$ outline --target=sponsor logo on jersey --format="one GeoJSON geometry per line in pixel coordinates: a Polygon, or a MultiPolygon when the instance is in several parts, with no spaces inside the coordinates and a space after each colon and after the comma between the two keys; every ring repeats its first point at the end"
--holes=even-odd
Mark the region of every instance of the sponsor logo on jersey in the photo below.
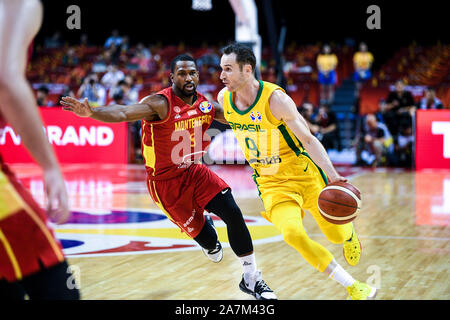
{"type": "Polygon", "coordinates": [[[254,132],[263,132],[267,131],[265,129],[261,129],[260,125],[250,124],[243,124],[229,121],[229,123],[232,129],[235,130],[245,131],[254,132]]]}
{"type": "Polygon", "coordinates": [[[262,116],[261,115],[257,110],[256,113],[252,111],[250,115],[250,119],[254,122],[256,123],[260,123],[262,119],[262,116]]]}
{"type": "Polygon", "coordinates": [[[190,110],[187,112],[188,116],[192,116],[197,114],[197,110],[190,110]]]}
{"type": "Polygon", "coordinates": [[[274,156],[260,159],[253,158],[248,160],[249,164],[255,164],[264,165],[277,164],[282,162],[281,158],[277,155],[278,156],[274,156]]]}
{"type": "Polygon", "coordinates": [[[178,106],[174,106],[173,110],[174,110],[175,113],[180,113],[181,111],[180,107],[178,106]]]}
{"type": "Polygon", "coordinates": [[[204,113],[209,113],[212,109],[212,104],[208,101],[203,101],[200,105],[200,110],[204,113]]]}

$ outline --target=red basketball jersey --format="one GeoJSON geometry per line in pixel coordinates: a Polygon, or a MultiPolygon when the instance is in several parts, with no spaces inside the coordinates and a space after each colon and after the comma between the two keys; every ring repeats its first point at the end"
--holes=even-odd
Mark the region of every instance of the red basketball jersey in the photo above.
{"type": "Polygon", "coordinates": [[[149,179],[156,180],[168,179],[176,176],[182,173],[192,163],[200,159],[203,155],[210,142],[210,137],[206,134],[206,130],[210,127],[214,117],[214,109],[213,104],[206,99],[203,95],[197,92],[197,99],[192,106],[185,103],[179,97],[175,95],[171,87],[169,87],[156,93],[164,96],[168,101],[169,110],[165,119],[157,121],[142,121],[142,152],[149,179]]]}

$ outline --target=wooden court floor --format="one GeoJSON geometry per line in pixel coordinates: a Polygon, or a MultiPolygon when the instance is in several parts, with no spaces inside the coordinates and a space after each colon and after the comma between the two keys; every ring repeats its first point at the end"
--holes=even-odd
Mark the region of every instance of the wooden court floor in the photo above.
{"type": "MultiPolygon", "coordinates": [[[[254,299],[239,290],[238,285],[241,279],[241,266],[228,245],[225,226],[220,220],[214,219],[224,248],[224,259],[218,264],[211,263],[196,245],[169,222],[148,196],[145,181],[145,173],[142,166],[92,165],[67,165],[63,167],[74,213],[69,223],[57,227],[56,231],[64,246],[68,260],[74,270],[83,299],[110,299],[215,300],[254,299]]],[[[328,242],[308,213],[304,220],[304,225],[310,237],[327,247],[339,262],[355,279],[367,282],[379,288],[377,299],[388,300],[450,299],[450,171],[436,171],[418,172],[395,169],[362,170],[355,168],[339,168],[340,172],[361,190],[363,201],[361,214],[355,221],[355,227],[363,246],[363,253],[359,266],[353,267],[346,264],[342,254],[342,247],[328,242]]],[[[314,269],[292,248],[285,243],[276,229],[259,215],[263,207],[250,176],[251,172],[248,167],[214,166],[214,170],[233,188],[233,194],[245,217],[254,241],[257,263],[265,280],[282,300],[315,300],[346,299],[347,293],[339,284],[314,269]]],[[[38,169],[34,166],[16,165],[14,169],[39,202],[43,200],[43,188],[38,169]]]]}

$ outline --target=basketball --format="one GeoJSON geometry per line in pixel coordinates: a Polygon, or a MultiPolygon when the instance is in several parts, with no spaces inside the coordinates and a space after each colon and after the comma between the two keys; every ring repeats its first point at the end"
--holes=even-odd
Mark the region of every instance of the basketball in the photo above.
{"type": "Polygon", "coordinates": [[[354,220],[357,216],[361,207],[361,195],[359,190],[351,184],[346,182],[335,182],[329,184],[325,187],[324,187],[319,195],[318,202],[318,208],[323,218],[329,222],[335,224],[345,224],[354,220]]]}

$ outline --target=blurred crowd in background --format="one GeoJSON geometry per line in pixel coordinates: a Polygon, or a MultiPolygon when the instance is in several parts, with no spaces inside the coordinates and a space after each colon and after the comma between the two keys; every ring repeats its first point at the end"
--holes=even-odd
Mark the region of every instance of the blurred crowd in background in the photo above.
{"type": "MultiPolygon", "coordinates": [[[[333,43],[319,43],[308,45],[289,44],[283,53],[286,90],[298,106],[299,111],[309,123],[311,131],[323,144],[326,149],[340,152],[349,148],[355,152],[355,165],[376,167],[380,166],[411,167],[413,162],[413,126],[416,110],[450,109],[450,45],[438,43],[433,46],[424,47],[414,43],[397,51],[391,58],[374,69],[373,65],[376,58],[366,43],[357,43],[350,39],[343,44],[333,43]]],[[[114,30],[105,40],[103,44],[91,43],[85,33],[76,44],[65,43],[58,32],[45,40],[43,45],[36,46],[26,74],[35,91],[39,107],[56,107],[62,96],[71,96],[80,100],[87,98],[92,106],[100,106],[116,104],[126,105],[136,103],[145,96],[169,86],[170,62],[179,53],[189,53],[196,59],[200,75],[200,82],[197,90],[214,100],[223,86],[220,81],[220,48],[226,43],[207,44],[197,47],[190,47],[182,43],[176,45],[148,44],[144,43],[130,44],[129,37],[114,30]]],[[[276,64],[269,48],[263,48],[260,70],[262,80],[277,83],[276,64]]],[[[132,162],[142,161],[140,151],[140,122],[129,123],[130,139],[135,151],[132,162]]]]}

